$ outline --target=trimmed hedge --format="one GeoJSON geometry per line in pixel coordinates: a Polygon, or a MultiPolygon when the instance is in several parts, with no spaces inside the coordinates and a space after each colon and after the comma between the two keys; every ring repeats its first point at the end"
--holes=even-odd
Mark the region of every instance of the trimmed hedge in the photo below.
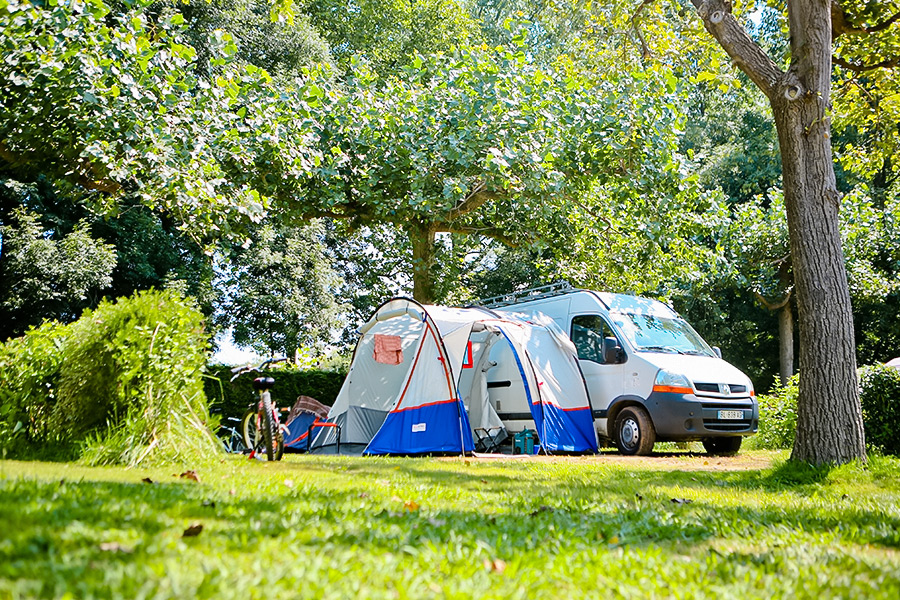
{"type": "MultiPolygon", "coordinates": [[[[302,370],[280,364],[265,373],[275,378],[276,383],[271,395],[280,408],[290,408],[300,395],[309,396],[329,406],[333,404],[346,376],[346,372],[314,369],[302,370]]],[[[210,410],[225,417],[241,417],[258,395],[252,388],[252,380],[259,375],[254,372],[243,374],[235,382],[230,382],[232,375],[228,366],[218,365],[210,365],[207,369],[208,375],[204,379],[204,386],[207,396],[212,402],[210,410]]]]}
{"type": "Polygon", "coordinates": [[[865,366],[859,370],[861,402],[864,420],[866,443],[887,454],[900,455],[900,383],[900,371],[881,365],[865,366]]]}

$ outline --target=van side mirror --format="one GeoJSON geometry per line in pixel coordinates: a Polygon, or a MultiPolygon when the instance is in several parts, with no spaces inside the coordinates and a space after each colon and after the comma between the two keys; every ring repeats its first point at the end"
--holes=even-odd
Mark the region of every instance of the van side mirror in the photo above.
{"type": "Polygon", "coordinates": [[[713,346],[712,349],[717,358],[722,359],[722,354],[721,349],[717,346],[713,346]]]}
{"type": "Polygon", "coordinates": [[[622,348],[615,337],[605,337],[603,347],[604,347],[604,351],[603,355],[605,364],[616,364],[622,362],[622,356],[623,352],[622,348]]]}

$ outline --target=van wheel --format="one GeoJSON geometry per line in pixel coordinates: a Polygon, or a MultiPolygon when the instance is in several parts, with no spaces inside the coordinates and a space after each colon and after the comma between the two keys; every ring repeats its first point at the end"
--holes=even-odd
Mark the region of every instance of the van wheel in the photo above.
{"type": "Polygon", "coordinates": [[[615,424],[616,444],[620,453],[627,455],[647,455],[651,453],[655,442],[656,434],[651,419],[645,410],[640,407],[634,406],[623,409],[616,418],[615,424]]]}
{"type": "Polygon", "coordinates": [[[743,438],[739,436],[734,437],[727,437],[707,438],[702,441],[704,447],[708,454],[712,455],[731,456],[736,455],[740,448],[743,438]]]}

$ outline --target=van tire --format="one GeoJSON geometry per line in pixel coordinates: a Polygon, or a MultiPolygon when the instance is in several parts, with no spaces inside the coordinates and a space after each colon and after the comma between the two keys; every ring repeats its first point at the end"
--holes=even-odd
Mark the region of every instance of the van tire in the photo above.
{"type": "Polygon", "coordinates": [[[704,447],[708,454],[712,455],[727,456],[733,456],[737,454],[741,446],[743,437],[738,436],[728,437],[707,438],[702,441],[704,447]]]}
{"type": "Polygon", "coordinates": [[[656,432],[648,413],[642,407],[632,406],[623,409],[617,416],[615,422],[615,435],[616,445],[620,453],[627,455],[647,455],[651,453],[656,439],[656,432]]]}

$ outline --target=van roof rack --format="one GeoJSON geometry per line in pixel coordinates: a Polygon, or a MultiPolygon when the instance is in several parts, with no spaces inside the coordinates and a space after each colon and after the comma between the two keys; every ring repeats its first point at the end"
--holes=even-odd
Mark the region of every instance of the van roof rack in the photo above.
{"type": "Polygon", "coordinates": [[[512,292],[502,295],[495,296],[479,300],[474,304],[488,308],[498,308],[526,301],[530,301],[558,296],[574,292],[580,289],[573,286],[567,281],[560,281],[551,284],[512,292]]]}

